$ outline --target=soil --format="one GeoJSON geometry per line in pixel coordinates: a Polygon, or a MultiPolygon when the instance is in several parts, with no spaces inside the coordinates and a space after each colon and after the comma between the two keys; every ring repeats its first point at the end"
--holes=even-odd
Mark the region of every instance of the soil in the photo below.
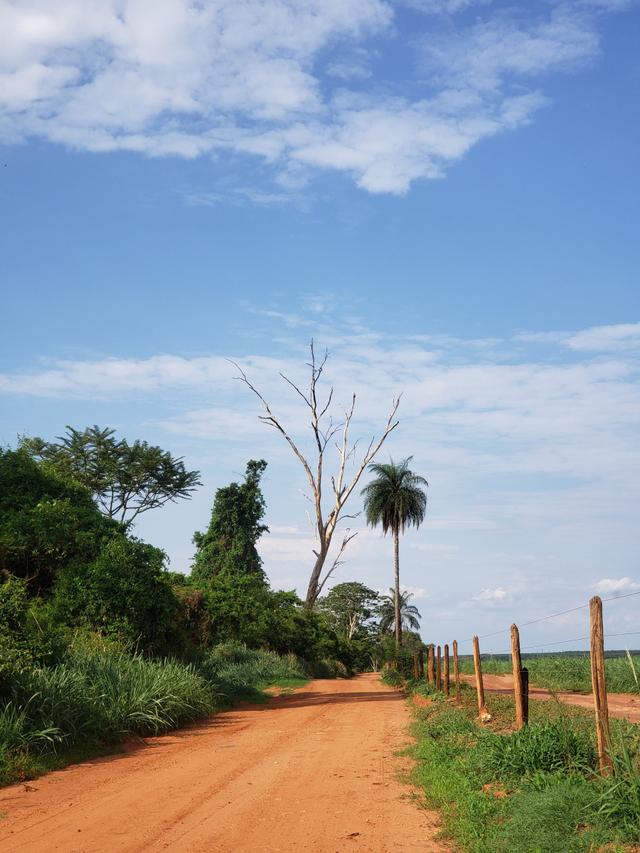
{"type": "Polygon", "coordinates": [[[378,853],[413,851],[444,853],[448,848],[437,840],[438,816],[419,807],[416,792],[398,779],[404,763],[394,754],[406,744],[410,712],[402,694],[381,684],[377,675],[369,674],[350,680],[314,681],[293,693],[273,698],[263,705],[246,705],[214,716],[203,724],[129,746],[125,753],[88,761],[0,791],[0,851],[28,851],[32,853],[114,853],[169,850],[173,853],[233,853],[240,851],[310,851],[328,853],[356,850],[378,853]]]}
{"type": "MultiPolygon", "coordinates": [[[[640,696],[632,694],[608,693],[608,708],[610,717],[623,718],[635,723],[640,722],[640,696]]],[[[529,698],[533,700],[555,698],[564,703],[580,706],[590,710],[594,709],[593,698],[591,694],[583,694],[567,692],[552,692],[546,689],[530,685],[529,692],[529,698]]],[[[484,690],[512,695],[513,691],[513,677],[509,675],[483,675],[484,690]]],[[[469,683],[475,683],[475,677],[471,675],[462,675],[461,678],[469,683]]]]}

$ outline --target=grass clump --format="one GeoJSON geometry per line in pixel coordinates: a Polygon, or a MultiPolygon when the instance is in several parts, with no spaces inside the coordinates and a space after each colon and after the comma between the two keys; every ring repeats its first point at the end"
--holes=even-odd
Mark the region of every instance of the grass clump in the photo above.
{"type": "Polygon", "coordinates": [[[272,683],[301,684],[306,675],[295,656],[285,656],[228,645],[217,647],[202,664],[187,664],[172,660],[149,659],[128,652],[114,644],[85,636],[72,644],[61,662],[55,665],[25,669],[13,677],[10,689],[0,698],[0,784],[31,777],[64,761],[95,753],[128,737],[157,735],[203,717],[239,698],[258,698],[260,688],[272,683]]]}
{"type": "Polygon", "coordinates": [[[604,779],[598,776],[592,717],[587,711],[567,708],[554,701],[531,703],[531,724],[520,731],[513,732],[513,702],[507,697],[491,696],[492,721],[486,726],[478,725],[473,690],[463,688],[463,700],[459,707],[439,696],[427,706],[416,706],[414,775],[429,804],[442,812],[443,834],[469,853],[592,853],[597,850],[626,851],[640,839],[640,755],[638,726],[614,722],[614,774],[604,779]]]}

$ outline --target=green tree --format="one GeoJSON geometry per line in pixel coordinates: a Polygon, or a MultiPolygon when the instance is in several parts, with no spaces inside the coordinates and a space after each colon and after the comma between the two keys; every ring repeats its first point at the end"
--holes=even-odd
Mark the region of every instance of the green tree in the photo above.
{"type": "Polygon", "coordinates": [[[24,579],[32,596],[49,593],[62,568],[73,562],[86,563],[95,559],[104,543],[119,530],[118,525],[104,518],[95,506],[87,489],[47,463],[38,463],[24,450],[0,450],[0,578],[18,577],[24,579]]]}
{"type": "Polygon", "coordinates": [[[58,438],[57,442],[47,442],[38,437],[23,439],[21,447],[35,458],[46,461],[87,488],[91,493],[100,511],[110,518],[130,525],[139,514],[189,496],[200,483],[200,472],[186,470],[183,460],[156,446],[137,440],[131,445],[124,439],[116,440],[114,429],[102,429],[95,425],[82,431],[67,426],[65,435],[58,438]]]}
{"type": "Polygon", "coordinates": [[[63,571],[55,588],[54,605],[62,620],[69,624],[85,626],[104,634],[117,636],[149,653],[163,655],[172,652],[172,628],[179,605],[172,589],[169,576],[165,569],[166,556],[163,551],[151,545],[120,534],[109,541],[94,561],[87,564],[72,564],[63,571]]]}
{"type": "Polygon", "coordinates": [[[350,641],[359,630],[363,629],[376,613],[378,600],[378,593],[359,582],[353,581],[339,584],[333,587],[330,591],[320,602],[321,610],[327,614],[330,623],[338,633],[350,641]]]}
{"type": "Polygon", "coordinates": [[[422,487],[428,485],[427,480],[408,469],[412,456],[399,463],[375,463],[369,466],[369,470],[375,475],[375,479],[366,486],[361,493],[364,497],[367,522],[372,526],[382,525],[383,533],[391,532],[394,540],[395,614],[395,631],[396,647],[400,647],[402,640],[402,628],[400,603],[399,538],[407,526],[419,527],[425,517],[427,501],[426,493],[422,487]]]}
{"type": "Polygon", "coordinates": [[[268,529],[262,522],[265,512],[265,502],[260,487],[260,480],[268,463],[263,460],[251,460],[247,463],[244,481],[240,484],[234,482],[216,491],[209,527],[205,533],[195,532],[193,540],[197,550],[194,558],[191,577],[195,585],[204,586],[221,573],[239,573],[252,575],[264,581],[262,562],[256,547],[257,541],[268,529]]]}
{"type": "MultiPolygon", "coordinates": [[[[390,595],[381,596],[378,610],[379,622],[379,628],[382,633],[388,633],[395,630],[396,618],[396,598],[394,588],[389,588],[390,595]]],[[[409,603],[413,594],[407,591],[401,592],[399,596],[400,608],[400,622],[402,631],[412,630],[417,631],[420,626],[419,620],[421,616],[416,606],[409,603]]]]}

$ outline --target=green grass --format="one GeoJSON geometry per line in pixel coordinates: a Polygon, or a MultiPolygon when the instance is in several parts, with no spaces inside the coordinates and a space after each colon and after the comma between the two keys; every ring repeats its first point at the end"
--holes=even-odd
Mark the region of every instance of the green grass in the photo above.
{"type": "Polygon", "coordinates": [[[199,666],[168,660],[152,660],[129,654],[109,644],[85,640],[72,647],[61,664],[27,670],[15,675],[9,694],[0,699],[0,784],[27,778],[85,756],[94,755],[132,736],[157,735],[203,717],[240,699],[267,700],[261,688],[280,683],[289,690],[306,682],[305,674],[295,656],[282,657],[270,652],[248,650],[242,647],[220,646],[199,666]]]}
{"type": "Polygon", "coordinates": [[[612,723],[615,775],[604,780],[598,775],[593,730],[593,718],[590,712],[561,705],[553,700],[531,702],[529,727],[513,733],[514,706],[509,696],[490,696],[491,723],[478,726],[474,692],[465,686],[460,708],[421,683],[414,690],[434,700],[427,708],[416,707],[414,780],[424,792],[427,805],[441,811],[444,835],[468,853],[594,853],[599,850],[628,851],[640,837],[640,727],[618,721],[612,723]]]}
{"type": "MultiPolygon", "coordinates": [[[[558,691],[591,693],[591,673],[589,655],[561,655],[547,654],[527,657],[523,655],[523,664],[529,669],[530,684],[558,691]]],[[[612,692],[640,693],[640,655],[625,655],[624,656],[605,659],[605,668],[607,689],[612,692]]],[[[511,659],[504,657],[483,657],[482,662],[483,674],[510,674],[512,670],[511,659]]],[[[462,673],[473,674],[473,660],[463,657],[460,661],[460,669],[462,673]]]]}

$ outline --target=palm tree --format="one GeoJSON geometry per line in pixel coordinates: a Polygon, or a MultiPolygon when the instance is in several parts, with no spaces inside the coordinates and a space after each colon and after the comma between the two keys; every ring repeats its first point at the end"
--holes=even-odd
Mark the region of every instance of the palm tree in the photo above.
{"type": "Polygon", "coordinates": [[[428,486],[427,480],[413,472],[408,467],[413,457],[409,457],[396,465],[391,458],[390,463],[372,463],[368,469],[377,476],[360,492],[364,497],[367,522],[372,526],[381,525],[385,536],[390,530],[394,537],[395,603],[395,631],[396,647],[400,648],[402,637],[402,627],[400,607],[399,554],[399,535],[408,526],[420,527],[426,513],[427,495],[421,486],[428,486]]]}
{"type": "MultiPolygon", "coordinates": [[[[409,599],[414,595],[411,592],[405,591],[400,593],[400,621],[402,631],[410,630],[418,630],[420,626],[419,620],[421,616],[416,606],[409,603],[409,599]]],[[[381,596],[378,609],[378,613],[380,620],[379,626],[381,633],[388,633],[396,625],[395,598],[395,592],[393,588],[389,588],[390,595],[381,596]]]]}

